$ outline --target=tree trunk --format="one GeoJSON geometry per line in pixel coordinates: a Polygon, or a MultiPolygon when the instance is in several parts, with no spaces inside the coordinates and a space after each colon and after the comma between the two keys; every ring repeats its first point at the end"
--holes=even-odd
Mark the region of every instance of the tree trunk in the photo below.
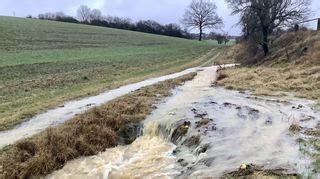
{"type": "Polygon", "coordinates": [[[202,41],[203,30],[202,27],[199,27],[200,31],[199,37],[199,41],[202,41]]]}
{"type": "Polygon", "coordinates": [[[264,43],[263,42],[262,47],[264,52],[264,56],[267,56],[269,52],[269,48],[268,44],[264,43]]]}
{"type": "Polygon", "coordinates": [[[262,31],[263,31],[263,38],[262,47],[264,52],[264,56],[267,56],[269,52],[268,37],[268,29],[264,27],[262,31]]]}

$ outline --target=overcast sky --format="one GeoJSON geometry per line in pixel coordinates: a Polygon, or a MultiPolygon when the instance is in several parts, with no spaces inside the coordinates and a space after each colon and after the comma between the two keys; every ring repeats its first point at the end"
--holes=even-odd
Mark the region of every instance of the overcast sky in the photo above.
{"type": "MultiPolygon", "coordinates": [[[[0,15],[14,16],[12,15],[23,17],[29,14],[35,16],[40,13],[61,11],[69,15],[76,16],[76,10],[81,5],[86,5],[92,8],[100,9],[104,15],[110,15],[115,16],[128,17],[135,21],[149,19],[155,20],[161,23],[179,23],[180,20],[186,8],[191,1],[192,0],[0,0],[0,15]]],[[[230,14],[230,10],[224,2],[224,0],[210,0],[215,2],[218,7],[218,14],[223,17],[224,23],[223,31],[227,32],[231,35],[238,35],[240,32],[240,28],[234,26],[238,21],[238,17],[232,16],[230,14]]],[[[313,17],[320,17],[320,0],[313,0],[312,8],[314,12],[313,17]]]]}

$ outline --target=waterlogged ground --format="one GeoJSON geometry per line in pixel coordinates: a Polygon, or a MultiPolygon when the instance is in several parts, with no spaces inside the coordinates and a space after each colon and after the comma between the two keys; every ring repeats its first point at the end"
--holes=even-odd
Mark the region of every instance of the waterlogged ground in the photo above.
{"type": "Polygon", "coordinates": [[[131,84],[123,86],[119,88],[107,91],[96,96],[85,98],[81,100],[77,100],[69,102],[57,108],[48,111],[42,114],[36,116],[25,122],[13,129],[4,131],[0,131],[0,148],[1,148],[7,145],[12,144],[22,139],[29,137],[38,133],[44,130],[49,127],[52,127],[56,125],[61,124],[70,119],[76,115],[83,113],[89,109],[94,107],[99,106],[114,99],[146,86],[149,86],[157,83],[163,81],[176,78],[190,73],[195,72],[202,68],[190,68],[183,71],[155,78],[153,78],[136,83],[131,84]]]}
{"type": "Polygon", "coordinates": [[[241,164],[252,163],[264,169],[275,169],[284,174],[291,174],[296,173],[306,176],[311,174],[311,159],[300,151],[296,141],[296,136],[289,131],[290,125],[295,124],[308,128],[314,127],[320,119],[320,115],[311,109],[313,102],[305,100],[288,98],[277,99],[266,97],[257,97],[234,91],[225,90],[224,88],[211,86],[215,78],[217,67],[209,67],[198,73],[196,78],[173,91],[174,95],[166,100],[163,104],[158,105],[156,110],[144,121],[143,135],[130,145],[108,149],[104,152],[96,156],[83,158],[69,162],[63,169],[52,174],[48,178],[77,178],[81,177],[94,178],[147,177],[154,177],[201,176],[210,176],[219,177],[228,172],[237,170],[241,164]]]}
{"type": "Polygon", "coordinates": [[[10,129],[34,116],[60,104],[66,101],[77,99],[97,94],[107,89],[113,89],[123,85],[132,83],[152,77],[173,73],[194,66],[198,66],[212,58],[223,47],[211,42],[200,42],[183,39],[109,28],[51,21],[45,21],[33,19],[0,16],[0,131],[10,129]]]}

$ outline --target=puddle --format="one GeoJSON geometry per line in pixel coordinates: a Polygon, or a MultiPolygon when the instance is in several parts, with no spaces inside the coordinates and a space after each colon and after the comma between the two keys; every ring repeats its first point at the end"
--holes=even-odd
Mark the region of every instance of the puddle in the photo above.
{"type": "Polygon", "coordinates": [[[219,87],[210,87],[212,82],[216,79],[216,67],[208,67],[198,73],[194,80],[187,82],[173,91],[174,95],[166,99],[144,122],[144,134],[130,145],[108,149],[97,156],[82,158],[69,162],[64,168],[51,174],[48,178],[77,178],[81,177],[92,178],[168,177],[201,176],[221,177],[224,173],[236,170],[242,163],[253,163],[268,169],[284,168],[289,173],[298,173],[304,175],[310,174],[310,158],[300,153],[294,136],[290,134],[289,129],[290,124],[298,122],[302,127],[313,127],[320,119],[318,114],[311,109],[312,101],[288,98],[255,97],[248,94],[244,94],[219,87]],[[176,131],[180,125],[184,129],[180,133],[176,131]],[[304,121],[307,116],[313,116],[312,120],[304,121]]]}
{"type": "Polygon", "coordinates": [[[72,101],[64,104],[57,108],[36,116],[14,128],[15,129],[0,132],[0,148],[1,148],[7,145],[12,144],[24,138],[29,137],[42,131],[51,126],[54,126],[62,123],[78,114],[84,113],[88,109],[101,105],[116,98],[124,95],[141,88],[144,87],[155,84],[159,82],[167,80],[176,78],[202,69],[200,66],[196,68],[192,68],[176,73],[160,77],[153,78],[136,83],[127,85],[113,90],[107,91],[96,96],[85,98],[81,100],[72,101]]]}

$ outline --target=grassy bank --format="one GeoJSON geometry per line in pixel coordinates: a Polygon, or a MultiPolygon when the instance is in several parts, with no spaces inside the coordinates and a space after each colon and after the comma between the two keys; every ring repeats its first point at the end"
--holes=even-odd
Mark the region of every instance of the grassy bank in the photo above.
{"type": "MultiPolygon", "coordinates": [[[[220,71],[218,84],[226,86],[226,88],[243,91],[248,90],[259,95],[271,95],[282,96],[287,95],[314,100],[318,102],[314,108],[320,111],[320,32],[312,31],[306,31],[302,32],[282,34],[279,38],[272,40],[271,53],[269,56],[262,58],[260,53],[250,55],[250,48],[247,43],[242,43],[230,48],[228,52],[219,57],[221,62],[226,59],[235,61],[236,63],[251,64],[251,65],[235,69],[228,69],[220,71]]],[[[319,124],[313,128],[300,129],[300,125],[297,125],[298,129],[302,132],[304,137],[298,142],[302,149],[307,148],[307,154],[314,159],[313,168],[313,173],[319,173],[320,169],[320,144],[319,140],[320,136],[320,126],[319,124]]]]}
{"type": "Polygon", "coordinates": [[[260,95],[292,95],[313,100],[320,102],[320,32],[305,31],[305,32],[292,33],[284,34],[273,41],[270,55],[262,59],[260,55],[253,56],[249,54],[247,44],[239,44],[231,48],[227,55],[227,58],[239,63],[257,61],[251,66],[243,67],[235,69],[229,69],[221,71],[219,84],[224,85],[228,88],[242,91],[245,90],[249,90],[260,95]]]}
{"type": "Polygon", "coordinates": [[[0,17],[0,130],[11,128],[36,114],[61,104],[65,101],[94,94],[126,84],[139,81],[147,78],[170,73],[201,64],[211,58],[210,54],[199,59],[217,45],[207,42],[200,42],[163,36],[106,28],[49,21],[8,17],[0,17]]]}
{"type": "Polygon", "coordinates": [[[171,89],[178,85],[182,84],[186,81],[193,79],[196,73],[192,73],[175,79],[162,82],[155,85],[143,88],[132,93],[114,100],[100,107],[97,107],[85,113],[70,120],[64,124],[47,130],[31,138],[23,140],[14,145],[8,146],[0,152],[0,166],[3,170],[3,177],[0,172],[0,177],[11,178],[22,178],[34,176],[43,176],[63,167],[66,162],[81,156],[87,156],[94,155],[105,150],[107,148],[118,145],[120,128],[129,123],[136,123],[145,119],[151,112],[154,104],[170,94],[171,89]]]}

